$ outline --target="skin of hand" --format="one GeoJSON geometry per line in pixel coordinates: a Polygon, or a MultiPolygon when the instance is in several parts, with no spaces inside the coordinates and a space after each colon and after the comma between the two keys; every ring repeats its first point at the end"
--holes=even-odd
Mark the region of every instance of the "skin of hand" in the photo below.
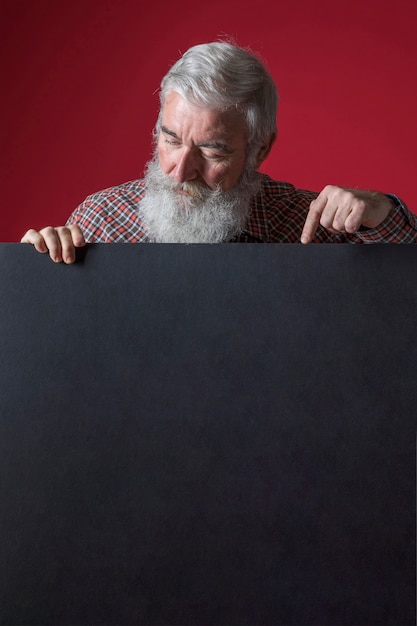
{"type": "Polygon", "coordinates": [[[394,206],[393,200],[381,192],[350,189],[329,185],[320,192],[316,199],[311,202],[309,210],[304,226],[300,242],[306,244],[312,241],[319,225],[321,225],[334,235],[341,232],[350,233],[356,233],[361,227],[374,228],[380,225],[388,216],[394,206]]]}
{"type": "Polygon", "coordinates": [[[49,227],[44,228],[39,231],[32,229],[28,230],[22,238],[20,243],[28,243],[33,245],[38,252],[45,253],[49,251],[50,258],[56,263],[63,262],[67,264],[72,264],[75,260],[75,248],[82,247],[86,244],[82,231],[78,225],[67,225],[69,226],[49,227]]]}

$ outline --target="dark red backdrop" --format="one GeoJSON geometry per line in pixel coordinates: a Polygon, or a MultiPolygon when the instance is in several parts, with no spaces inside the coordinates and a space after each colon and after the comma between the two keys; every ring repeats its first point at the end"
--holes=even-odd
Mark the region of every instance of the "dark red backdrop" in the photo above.
{"type": "Polygon", "coordinates": [[[1,196],[0,241],[17,241],[27,228],[62,223],[71,211],[90,192],[140,176],[151,151],[151,133],[158,103],[156,92],[161,77],[183,50],[193,44],[219,38],[223,33],[234,37],[237,42],[261,53],[276,79],[281,96],[279,140],[263,169],[273,176],[292,182],[298,186],[317,190],[327,183],[373,188],[396,192],[417,212],[417,192],[414,185],[417,137],[417,89],[416,85],[417,47],[415,32],[417,13],[415,0],[398,1],[395,5],[377,0],[298,0],[282,3],[276,0],[212,0],[206,3],[127,0],[0,0],[1,158],[1,196]]]}

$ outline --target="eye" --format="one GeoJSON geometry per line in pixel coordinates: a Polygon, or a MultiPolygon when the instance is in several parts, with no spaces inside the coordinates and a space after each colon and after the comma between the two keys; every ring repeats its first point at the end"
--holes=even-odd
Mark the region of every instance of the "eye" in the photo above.
{"type": "Polygon", "coordinates": [[[202,155],[205,159],[213,161],[222,161],[226,160],[229,155],[224,154],[215,152],[202,152],[202,155]]]}
{"type": "Polygon", "coordinates": [[[169,145],[172,145],[176,146],[180,145],[180,142],[177,140],[170,138],[165,137],[165,143],[169,145]]]}

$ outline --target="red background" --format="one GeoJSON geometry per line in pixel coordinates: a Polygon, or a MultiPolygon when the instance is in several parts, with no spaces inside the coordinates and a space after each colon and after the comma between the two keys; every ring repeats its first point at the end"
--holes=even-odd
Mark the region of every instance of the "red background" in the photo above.
{"type": "Polygon", "coordinates": [[[379,0],[295,0],[283,3],[276,0],[223,0],[170,2],[137,0],[0,0],[0,77],[1,81],[0,164],[1,190],[0,241],[17,241],[28,228],[60,224],[88,193],[141,176],[151,150],[151,134],[158,106],[157,88],[162,75],[188,46],[230,34],[240,45],[250,46],[263,56],[277,82],[281,98],[278,142],[263,168],[274,177],[294,183],[300,187],[318,190],[327,183],[378,189],[398,193],[417,213],[417,193],[414,183],[417,137],[417,40],[415,33],[417,10],[415,0],[397,1],[395,5],[379,0]]]}

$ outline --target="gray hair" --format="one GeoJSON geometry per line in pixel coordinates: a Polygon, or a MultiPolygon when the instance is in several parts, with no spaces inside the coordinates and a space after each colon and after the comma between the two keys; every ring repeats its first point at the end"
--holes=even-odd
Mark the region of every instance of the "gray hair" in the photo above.
{"type": "MultiPolygon", "coordinates": [[[[200,107],[221,110],[235,108],[245,115],[248,137],[248,147],[251,152],[269,142],[272,134],[276,133],[276,118],[278,102],[278,95],[275,83],[263,63],[251,52],[230,43],[220,41],[204,44],[200,44],[190,48],[171,68],[162,80],[160,92],[161,112],[168,91],[175,91],[188,101],[200,107]]],[[[160,113],[156,129],[158,133],[161,119],[160,113]]]]}

